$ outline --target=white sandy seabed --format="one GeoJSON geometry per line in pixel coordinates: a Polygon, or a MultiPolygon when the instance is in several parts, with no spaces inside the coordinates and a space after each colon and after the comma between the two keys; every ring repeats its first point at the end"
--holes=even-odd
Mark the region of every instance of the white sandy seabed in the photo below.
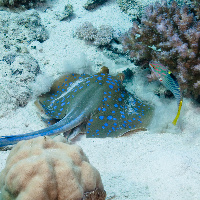
{"type": "MultiPolygon", "coordinates": [[[[155,115],[147,132],[141,132],[125,137],[117,138],[95,139],[86,139],[84,135],[76,143],[81,146],[89,158],[91,163],[99,170],[107,195],[107,199],[126,200],[196,200],[200,199],[200,126],[200,107],[198,107],[189,99],[184,99],[183,108],[181,112],[181,116],[175,128],[171,123],[176,113],[177,107],[175,100],[162,100],[157,97],[151,97],[152,94],[148,93],[147,89],[151,90],[154,84],[150,84],[144,88],[142,80],[136,77],[133,82],[128,85],[129,89],[134,91],[142,99],[151,99],[151,101],[156,107],[155,115]]],[[[123,32],[127,31],[131,26],[131,22],[127,15],[121,12],[115,1],[111,1],[94,11],[86,11],[82,6],[86,1],[72,0],[68,2],[74,6],[75,19],[67,21],[60,21],[54,18],[56,12],[63,9],[66,2],[63,1],[57,2],[49,9],[45,12],[38,10],[43,23],[49,32],[50,38],[43,43],[35,42],[29,44],[38,47],[35,49],[28,47],[31,55],[38,60],[43,76],[34,86],[37,92],[38,87],[42,88],[42,82],[51,80],[72,68],[77,72],[89,64],[97,71],[99,70],[95,66],[105,65],[111,68],[111,73],[115,73],[127,67],[134,68],[133,64],[127,62],[127,65],[117,64],[108,58],[94,46],[88,45],[83,41],[73,37],[76,28],[86,21],[92,22],[94,26],[98,27],[101,25],[111,25],[114,29],[123,32]]],[[[0,135],[4,135],[24,133],[46,127],[37,115],[37,110],[34,105],[34,101],[32,101],[24,108],[20,108],[10,113],[0,120],[0,135]]],[[[0,152],[0,171],[4,168],[6,160],[9,152],[0,152]]]]}

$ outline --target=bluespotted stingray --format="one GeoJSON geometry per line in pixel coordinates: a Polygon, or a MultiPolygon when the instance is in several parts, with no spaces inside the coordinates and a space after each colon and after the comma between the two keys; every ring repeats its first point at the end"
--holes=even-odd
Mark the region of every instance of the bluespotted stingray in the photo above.
{"type": "Polygon", "coordinates": [[[0,137],[0,147],[14,144],[21,140],[26,140],[40,136],[48,136],[57,134],[71,130],[84,124],[86,132],[86,137],[93,138],[118,137],[131,130],[146,128],[150,122],[152,117],[153,107],[143,102],[134,95],[128,92],[122,83],[125,76],[123,73],[114,76],[110,76],[108,68],[104,67],[103,66],[102,71],[94,75],[82,74],[72,74],[64,76],[55,81],[51,88],[50,92],[46,93],[39,97],[38,101],[49,118],[57,120],[58,122],[48,127],[41,130],[19,135],[5,136],[0,137]]]}

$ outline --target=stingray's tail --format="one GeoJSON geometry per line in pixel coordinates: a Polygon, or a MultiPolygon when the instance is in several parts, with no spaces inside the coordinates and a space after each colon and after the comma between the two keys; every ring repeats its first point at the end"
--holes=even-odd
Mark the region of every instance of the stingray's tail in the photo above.
{"type": "Polygon", "coordinates": [[[0,147],[4,147],[6,146],[15,144],[22,140],[28,140],[36,137],[43,136],[49,136],[56,135],[63,132],[70,130],[80,124],[84,117],[84,115],[82,112],[81,115],[80,115],[73,120],[68,121],[69,116],[66,116],[61,120],[55,124],[41,130],[28,133],[24,134],[15,135],[7,136],[1,136],[0,139],[0,147]]]}

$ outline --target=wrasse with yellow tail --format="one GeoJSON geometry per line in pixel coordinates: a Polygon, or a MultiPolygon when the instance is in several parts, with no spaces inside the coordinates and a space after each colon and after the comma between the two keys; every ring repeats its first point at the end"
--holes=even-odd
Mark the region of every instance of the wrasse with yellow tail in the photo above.
{"type": "Polygon", "coordinates": [[[172,123],[174,124],[172,125],[176,125],[178,118],[179,118],[182,105],[183,100],[182,97],[180,89],[178,82],[176,78],[165,66],[160,63],[154,62],[150,62],[149,65],[151,69],[159,80],[166,88],[172,92],[176,99],[178,104],[178,111],[176,116],[172,123]]]}

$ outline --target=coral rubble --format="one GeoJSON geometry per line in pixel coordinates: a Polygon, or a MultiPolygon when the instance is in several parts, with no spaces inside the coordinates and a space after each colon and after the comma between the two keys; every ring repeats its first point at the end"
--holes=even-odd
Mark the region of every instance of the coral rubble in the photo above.
{"type": "Polygon", "coordinates": [[[160,62],[168,67],[175,74],[176,74],[182,89],[185,95],[192,95],[196,99],[200,98],[200,88],[198,82],[200,79],[200,72],[199,68],[200,64],[200,29],[199,12],[196,11],[193,5],[189,5],[180,6],[174,1],[170,4],[163,2],[162,4],[158,3],[154,5],[150,5],[141,19],[141,23],[133,22],[133,26],[123,38],[123,42],[124,51],[128,52],[131,58],[137,63],[147,63],[152,60],[160,62]]]}
{"type": "Polygon", "coordinates": [[[26,141],[21,141],[12,149],[7,159],[6,166],[2,171],[0,175],[0,184],[1,194],[3,199],[23,199],[42,200],[47,199],[52,200],[56,199],[63,200],[78,200],[85,199],[90,200],[94,199],[99,200],[105,200],[106,195],[103,186],[99,172],[90,164],[88,159],[81,148],[77,145],[72,145],[65,143],[66,139],[60,136],[54,140],[49,137],[40,137],[26,141]]]}
{"type": "Polygon", "coordinates": [[[25,7],[29,8],[34,6],[40,3],[43,3],[47,1],[45,0],[0,0],[0,6],[15,7],[25,6],[25,7]]]}
{"type": "Polygon", "coordinates": [[[83,7],[87,10],[92,10],[96,8],[100,5],[101,5],[106,2],[108,1],[106,0],[88,0],[84,6],[83,7]]]}

